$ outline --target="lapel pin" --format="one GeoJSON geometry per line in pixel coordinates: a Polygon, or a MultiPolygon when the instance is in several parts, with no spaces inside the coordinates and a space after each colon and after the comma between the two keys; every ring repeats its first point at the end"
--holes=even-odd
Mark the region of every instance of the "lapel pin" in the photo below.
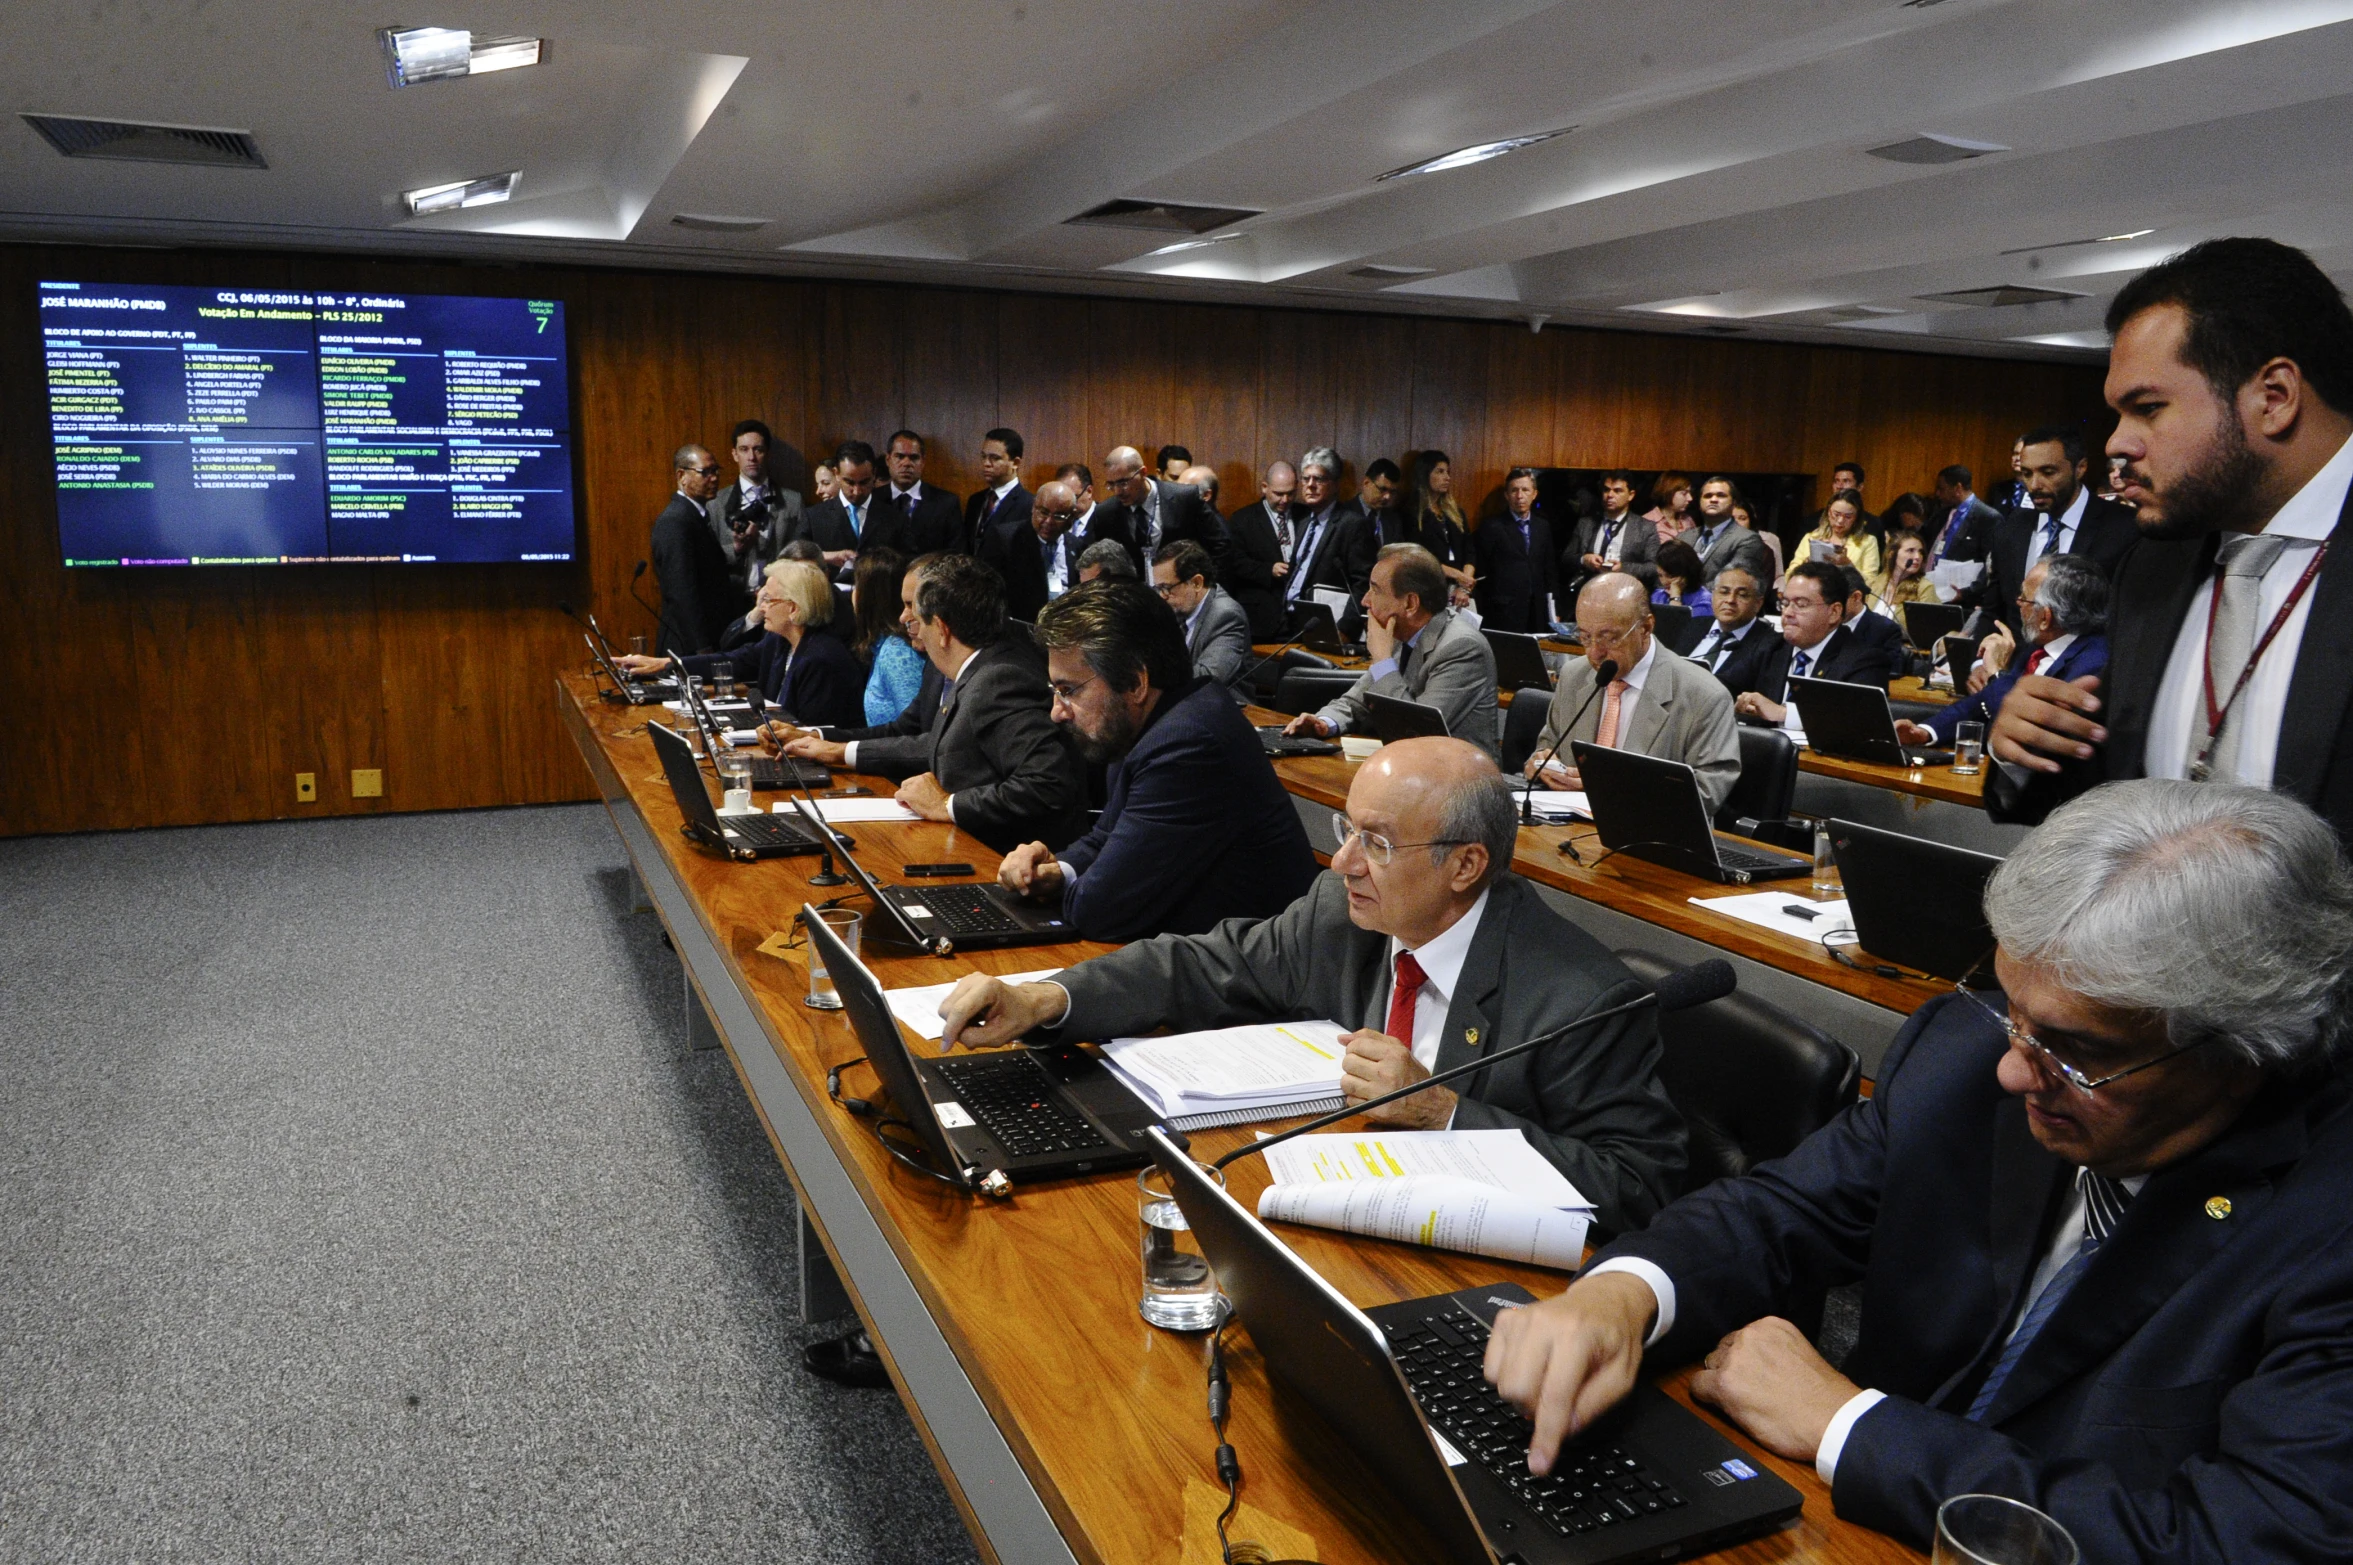
{"type": "Polygon", "coordinates": [[[1464,1038],[1466,1045],[1473,1047],[1478,1045],[1480,1036],[1479,1029],[1475,1027],[1465,1029],[1464,1038]]]}
{"type": "Polygon", "coordinates": [[[2234,1207],[2228,1197],[2217,1195],[2207,1199],[2204,1205],[2204,1211],[2209,1218],[2219,1221],[2229,1218],[2234,1207]]]}

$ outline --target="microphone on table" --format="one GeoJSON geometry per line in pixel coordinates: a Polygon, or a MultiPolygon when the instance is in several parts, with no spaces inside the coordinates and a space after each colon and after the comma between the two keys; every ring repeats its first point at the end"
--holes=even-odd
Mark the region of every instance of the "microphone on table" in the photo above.
{"type": "Polygon", "coordinates": [[[1281,1143],[1531,1051],[1579,1029],[1655,1004],[1663,1014],[1699,1006],[1732,994],[1738,981],[1729,963],[1717,957],[1664,974],[1638,998],[1581,1017],[1547,1033],[1421,1079],[1395,1091],[1317,1117],[1291,1129],[1257,1140],[1218,1159],[1211,1167],[1219,1170],[1244,1156],[1261,1153],[1281,1143]]]}
{"type": "Polygon", "coordinates": [[[1569,733],[1593,703],[1617,677],[1620,668],[1614,660],[1605,659],[1595,666],[1595,685],[1585,700],[1562,728],[1559,735],[1527,779],[1523,795],[1521,825],[1534,826],[1533,797],[1537,785],[1535,780],[1568,739],[1569,733]]]}
{"type": "Polygon", "coordinates": [[[785,763],[795,768],[790,777],[805,803],[805,817],[816,832],[820,841],[821,861],[818,874],[809,878],[809,885],[828,888],[849,884],[849,878],[839,873],[833,861],[832,850],[838,844],[846,854],[855,848],[855,841],[824,820],[822,811],[806,784],[805,775],[798,770],[801,763],[786,756],[785,763]]]}

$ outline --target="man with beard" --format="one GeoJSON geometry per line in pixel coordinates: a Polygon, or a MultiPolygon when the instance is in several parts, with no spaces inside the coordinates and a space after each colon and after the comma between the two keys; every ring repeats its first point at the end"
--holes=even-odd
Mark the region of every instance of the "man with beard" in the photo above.
{"type": "Polygon", "coordinates": [[[2344,837],[2353,826],[2353,669],[2341,628],[2353,619],[2353,559],[2329,550],[2353,485],[2353,317],[2335,286],[2304,253],[2267,239],[2234,238],[2206,241],[2139,276],[2118,294],[2106,317],[2114,342],[2104,395],[2120,416],[2106,449],[2127,462],[2122,499],[2135,508],[2139,539],[2117,569],[2106,673],[2069,680],[2023,676],[2004,702],[1989,740],[2000,770],[1989,779],[1988,808],[1998,818],[2031,821],[2103,779],[2185,778],[2268,786],[2312,804],[2344,837]]]}
{"type": "Polygon", "coordinates": [[[1074,589],[1042,610],[1034,633],[1046,654],[1052,713],[1087,763],[1108,766],[1108,800],[1093,829],[1057,855],[1042,841],[1026,842],[1005,855],[998,876],[1007,888],[1047,903],[1059,898],[1063,917],[1086,939],[1121,943],[1163,933],[1202,934],[1224,919],[1269,917],[1303,895],[1319,870],[1294,807],[1241,709],[1216,681],[1195,676],[1182,627],[1169,607],[1140,583],[1109,578],[1074,589]]]}
{"type": "Polygon", "coordinates": [[[1993,525],[1983,600],[2015,641],[2018,637],[2025,576],[2044,558],[2065,554],[2084,558],[2109,577],[2137,539],[2133,513],[2125,506],[2095,497],[2086,483],[2086,451],[2081,435],[2071,427],[2053,426],[2026,434],[2022,460],[2030,506],[2002,517],[1993,525]]]}

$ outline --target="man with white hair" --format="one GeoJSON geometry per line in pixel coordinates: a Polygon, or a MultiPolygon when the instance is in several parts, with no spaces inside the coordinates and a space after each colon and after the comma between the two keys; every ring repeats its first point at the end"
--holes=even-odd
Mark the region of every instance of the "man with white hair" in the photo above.
{"type": "Polygon", "coordinates": [[[1153,478],[1137,448],[1123,445],[1113,448],[1106,458],[1105,487],[1111,498],[1104,506],[1101,531],[1115,537],[1125,536],[1141,579],[1159,548],[1186,539],[1200,544],[1214,562],[1223,561],[1228,551],[1226,533],[1197,489],[1153,478]]]}
{"type": "Polygon", "coordinates": [[[1983,1491],[2025,1501],[2059,1520],[2090,1560],[2342,1560],[2353,1532],[2353,1205],[2353,1099],[2338,1063],[2353,1005],[2353,881],[2330,825],[2288,796],[2251,788],[2146,779],[2103,786],[2061,808],[1992,876],[1985,897],[1998,990],[1967,987],[1917,1011],[1886,1055],[1873,1094],[1782,1159],[1684,1197],[1642,1232],[1613,1242],[1564,1294],[1499,1318],[1485,1357],[1488,1379],[1535,1420],[1530,1471],[1548,1473],[1561,1440],[1622,1397],[1642,1364],[1705,1358],[1691,1390],[1783,1458],[1815,1464],[1840,1515],[1926,1550],[1945,1497],[1983,1491]],[[1825,1288],[1862,1283],[1858,1340],[1834,1369],[1786,1318],[1825,1288]]]}

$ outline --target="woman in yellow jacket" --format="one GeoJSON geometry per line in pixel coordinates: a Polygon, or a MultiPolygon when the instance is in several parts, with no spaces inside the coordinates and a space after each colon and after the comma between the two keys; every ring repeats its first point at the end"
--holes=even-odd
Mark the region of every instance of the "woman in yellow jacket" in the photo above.
{"type": "Polygon", "coordinates": [[[1799,540],[1795,556],[1797,562],[1818,557],[1840,566],[1852,566],[1863,576],[1867,598],[1879,595],[1885,574],[1879,541],[1860,529],[1861,504],[1859,495],[1853,490],[1841,490],[1833,495],[1823,514],[1822,523],[1799,540]]]}

